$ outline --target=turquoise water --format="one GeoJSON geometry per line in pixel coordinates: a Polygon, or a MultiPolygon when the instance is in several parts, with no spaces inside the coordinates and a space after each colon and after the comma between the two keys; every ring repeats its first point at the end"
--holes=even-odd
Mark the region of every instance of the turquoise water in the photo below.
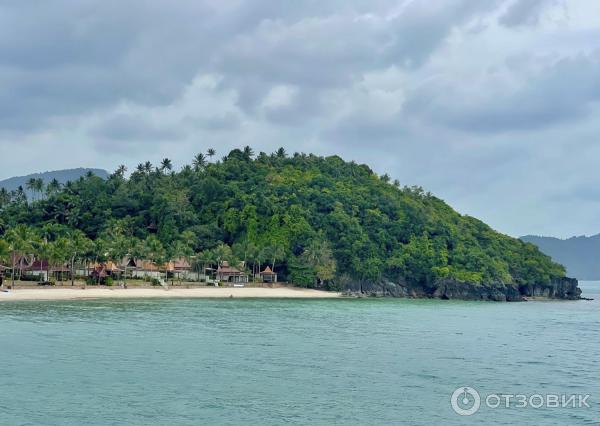
{"type": "Polygon", "coordinates": [[[582,283],[585,296],[597,298],[593,301],[508,303],[378,299],[360,300],[161,300],[49,302],[17,302],[0,304],[0,425],[70,425],[327,424],[421,424],[425,425],[482,424],[600,424],[600,282],[582,283]],[[588,393],[590,408],[489,408],[484,406],[472,417],[462,417],[451,411],[450,396],[458,386],[471,386],[483,394],[588,393]]]}

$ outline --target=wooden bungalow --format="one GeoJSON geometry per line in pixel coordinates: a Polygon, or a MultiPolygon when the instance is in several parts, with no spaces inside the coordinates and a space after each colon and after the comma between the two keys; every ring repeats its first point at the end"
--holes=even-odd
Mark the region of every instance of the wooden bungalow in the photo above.
{"type": "Polygon", "coordinates": [[[216,275],[217,281],[221,281],[233,283],[247,283],[249,280],[247,274],[234,267],[229,266],[228,262],[222,262],[222,263],[217,270],[216,275]]]}
{"type": "Polygon", "coordinates": [[[23,267],[23,274],[28,276],[39,277],[41,281],[49,281],[53,278],[58,278],[62,280],[66,276],[70,276],[71,269],[66,265],[50,265],[47,259],[36,259],[23,267]]]}
{"type": "Polygon", "coordinates": [[[276,283],[277,281],[277,273],[276,273],[267,265],[265,269],[261,272],[259,274],[262,281],[262,282],[269,283],[276,283]]]}
{"type": "Polygon", "coordinates": [[[113,278],[120,277],[120,275],[123,271],[118,265],[113,262],[109,262],[96,264],[94,265],[90,275],[94,280],[101,281],[109,277],[113,278]]]}
{"type": "Polygon", "coordinates": [[[198,274],[193,274],[191,265],[186,258],[179,258],[172,261],[168,262],[168,271],[175,277],[179,279],[193,279],[198,274]]]}
{"type": "MultiPolygon", "coordinates": [[[[137,277],[141,278],[146,277],[150,277],[159,278],[161,270],[155,263],[148,260],[139,259],[133,258],[124,258],[121,263],[121,268],[127,271],[127,274],[132,277],[137,277]]],[[[163,267],[162,271],[166,270],[163,267]]]]}

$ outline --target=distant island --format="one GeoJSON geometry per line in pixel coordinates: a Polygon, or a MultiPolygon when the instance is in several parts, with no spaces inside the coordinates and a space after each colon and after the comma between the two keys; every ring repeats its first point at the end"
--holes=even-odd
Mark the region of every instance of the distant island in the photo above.
{"type": "Polygon", "coordinates": [[[497,232],[473,217],[460,215],[440,199],[418,186],[406,187],[386,174],[377,175],[367,165],[347,162],[337,156],[323,157],[300,153],[289,154],[282,148],[270,155],[247,148],[234,150],[217,160],[213,149],[200,153],[180,170],[174,171],[170,160],[165,158],[158,166],[143,161],[129,174],[123,165],[105,179],[91,172],[63,184],[55,182],[38,187],[33,198],[24,197],[23,190],[0,190],[0,250],[6,281],[27,276],[36,266],[45,280],[82,277],[90,284],[112,283],[112,279],[136,279],[136,275],[156,273],[156,282],[179,273],[180,280],[202,276],[206,283],[287,282],[302,287],[342,292],[352,295],[515,301],[531,297],[578,299],[581,293],[577,280],[565,277],[565,268],[530,244],[497,232]]]}
{"type": "Polygon", "coordinates": [[[8,178],[0,181],[0,187],[8,191],[16,191],[21,187],[27,196],[31,198],[42,188],[46,189],[50,183],[55,182],[62,185],[70,181],[74,181],[87,174],[92,173],[100,178],[107,179],[109,174],[106,170],[94,168],[77,168],[73,169],[68,169],[29,174],[29,175],[8,178]]]}
{"type": "Polygon", "coordinates": [[[521,240],[535,244],[544,253],[550,256],[557,262],[563,264],[566,268],[569,275],[581,280],[600,280],[600,233],[589,237],[585,236],[577,236],[566,239],[529,235],[520,237],[521,240]]]}

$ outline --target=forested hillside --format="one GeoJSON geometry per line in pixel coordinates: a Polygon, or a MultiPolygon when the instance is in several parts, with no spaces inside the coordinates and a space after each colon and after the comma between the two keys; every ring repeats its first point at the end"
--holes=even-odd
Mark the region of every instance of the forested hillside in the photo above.
{"type": "MultiPolygon", "coordinates": [[[[550,288],[550,297],[557,291],[556,283],[566,274],[564,268],[539,251],[535,246],[496,232],[479,220],[459,214],[441,200],[418,187],[401,187],[399,182],[391,182],[387,175],[378,176],[368,166],[344,161],[336,156],[328,157],[300,154],[289,155],[282,149],[273,154],[255,154],[248,146],[243,150],[234,150],[220,160],[213,160],[214,150],[196,156],[192,163],[175,172],[167,158],[158,166],[143,162],[128,176],[123,166],[104,180],[92,174],[66,184],[31,203],[17,192],[1,191],[0,229],[7,243],[18,241],[16,229],[25,232],[23,224],[49,244],[59,240],[66,247],[74,237],[94,242],[77,253],[96,250],[96,256],[133,255],[140,252],[157,261],[183,255],[209,263],[225,259],[242,260],[250,268],[257,264],[273,264],[280,277],[297,285],[405,295],[452,297],[453,292],[469,292],[468,288],[486,288],[481,298],[497,298],[498,293],[510,299],[531,293],[533,287],[550,288]]],[[[572,287],[568,295],[559,294],[555,297],[575,297],[572,287]]]]}

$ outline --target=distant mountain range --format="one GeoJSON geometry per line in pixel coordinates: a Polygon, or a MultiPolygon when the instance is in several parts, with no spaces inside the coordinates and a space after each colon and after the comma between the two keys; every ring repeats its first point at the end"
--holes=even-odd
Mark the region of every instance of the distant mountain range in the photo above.
{"type": "Polygon", "coordinates": [[[531,235],[520,237],[521,240],[537,245],[542,252],[550,256],[556,261],[564,265],[567,269],[567,275],[573,277],[583,280],[600,280],[600,234],[588,237],[584,236],[572,237],[564,240],[552,237],[533,236],[531,235]]]}
{"type": "Polygon", "coordinates": [[[76,180],[85,175],[91,171],[97,176],[106,179],[109,175],[106,170],[93,168],[76,168],[74,169],[69,169],[30,174],[25,176],[13,177],[0,181],[0,188],[4,188],[9,191],[14,190],[21,186],[28,192],[26,186],[27,181],[32,178],[41,178],[45,184],[46,184],[56,178],[62,185],[67,182],[76,180]]]}

